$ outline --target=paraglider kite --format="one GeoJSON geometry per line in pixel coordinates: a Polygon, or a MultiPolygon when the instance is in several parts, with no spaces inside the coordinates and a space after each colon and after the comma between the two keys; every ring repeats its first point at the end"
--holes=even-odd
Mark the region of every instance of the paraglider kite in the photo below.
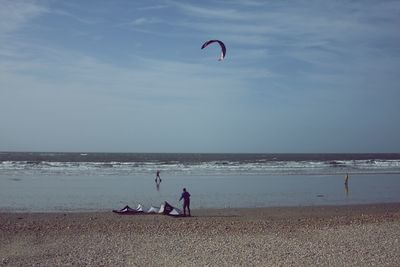
{"type": "Polygon", "coordinates": [[[216,42],[220,45],[221,49],[221,53],[219,58],[218,60],[220,61],[224,59],[226,54],[226,48],[223,42],[219,40],[210,40],[206,41],[202,46],[201,49],[203,49],[209,45],[215,42],[216,42]]]}

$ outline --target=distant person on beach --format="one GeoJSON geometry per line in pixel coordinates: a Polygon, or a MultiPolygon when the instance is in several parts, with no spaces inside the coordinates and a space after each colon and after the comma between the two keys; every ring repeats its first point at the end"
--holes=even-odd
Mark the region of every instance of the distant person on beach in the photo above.
{"type": "Polygon", "coordinates": [[[347,197],[349,194],[348,181],[349,177],[348,172],[345,177],[345,182],[344,183],[346,195],[347,197]]]}
{"type": "Polygon", "coordinates": [[[191,195],[186,190],[186,188],[183,188],[183,191],[181,196],[179,200],[180,202],[183,198],[184,202],[183,203],[183,208],[184,216],[186,216],[186,207],[188,210],[188,216],[191,216],[190,209],[190,197],[191,195]]]}
{"type": "Polygon", "coordinates": [[[157,181],[161,182],[160,173],[159,169],[158,171],[157,169],[156,178],[155,180],[157,184],[157,181]]]}

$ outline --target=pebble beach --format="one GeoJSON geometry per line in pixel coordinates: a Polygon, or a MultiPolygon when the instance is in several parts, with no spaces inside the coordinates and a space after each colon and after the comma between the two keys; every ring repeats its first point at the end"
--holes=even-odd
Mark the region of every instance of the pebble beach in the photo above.
{"type": "Polygon", "coordinates": [[[4,212],[0,213],[0,266],[317,266],[400,266],[400,203],[339,206],[280,207],[245,209],[200,209],[192,211],[192,217],[177,218],[161,215],[119,215],[111,212],[67,213],[12,213],[4,212]]]}

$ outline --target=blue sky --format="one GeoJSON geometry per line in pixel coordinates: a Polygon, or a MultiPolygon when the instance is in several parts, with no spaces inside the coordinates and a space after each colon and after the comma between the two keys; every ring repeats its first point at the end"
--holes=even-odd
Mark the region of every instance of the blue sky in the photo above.
{"type": "Polygon", "coordinates": [[[256,1],[252,0],[212,1],[28,1],[0,0],[0,151],[192,152],[400,152],[400,103],[400,1],[256,1]],[[210,39],[220,39],[227,45],[227,55],[224,61],[218,61],[219,49],[215,44],[201,51],[202,43],[210,39]]]}

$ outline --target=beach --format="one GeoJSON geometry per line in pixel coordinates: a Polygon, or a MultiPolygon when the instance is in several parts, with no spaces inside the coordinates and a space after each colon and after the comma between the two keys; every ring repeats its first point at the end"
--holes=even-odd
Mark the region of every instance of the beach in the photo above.
{"type": "Polygon", "coordinates": [[[109,212],[80,212],[11,213],[7,212],[0,213],[0,266],[7,266],[316,266],[369,266],[373,265],[386,266],[400,266],[400,202],[391,204],[378,204],[335,206],[277,207],[237,209],[197,209],[192,211],[192,217],[177,218],[161,215],[120,215],[109,212]]]}

